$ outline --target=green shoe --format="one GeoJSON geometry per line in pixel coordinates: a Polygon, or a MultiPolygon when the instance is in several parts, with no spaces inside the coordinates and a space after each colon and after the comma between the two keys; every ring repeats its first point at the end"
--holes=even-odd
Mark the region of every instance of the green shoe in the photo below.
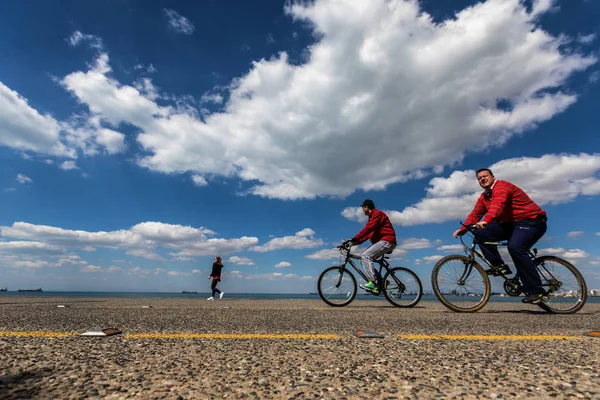
{"type": "Polygon", "coordinates": [[[493,276],[500,276],[501,274],[505,275],[509,275],[513,273],[512,272],[509,267],[505,265],[500,265],[502,266],[498,266],[490,268],[485,271],[488,275],[493,276]]]}
{"type": "Polygon", "coordinates": [[[369,281],[365,284],[358,285],[362,288],[362,289],[375,294],[379,294],[379,290],[375,284],[369,281]]]}

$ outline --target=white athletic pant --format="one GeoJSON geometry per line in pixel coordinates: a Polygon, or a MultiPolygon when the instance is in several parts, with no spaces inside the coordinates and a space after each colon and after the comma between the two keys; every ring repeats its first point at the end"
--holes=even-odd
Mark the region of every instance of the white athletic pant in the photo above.
{"type": "Polygon", "coordinates": [[[367,276],[371,282],[377,282],[375,270],[373,266],[373,260],[378,258],[388,252],[393,250],[397,245],[382,240],[374,244],[362,252],[361,257],[361,262],[367,276]]]}

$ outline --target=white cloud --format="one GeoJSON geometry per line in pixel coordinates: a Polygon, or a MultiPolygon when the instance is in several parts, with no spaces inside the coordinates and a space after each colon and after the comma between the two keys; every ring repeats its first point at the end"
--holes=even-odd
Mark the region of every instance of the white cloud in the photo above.
{"type": "Polygon", "coordinates": [[[439,23],[423,12],[415,0],[329,1],[318,0],[314,2],[294,2],[285,7],[290,18],[308,23],[319,40],[308,49],[307,62],[300,66],[290,64],[286,52],[254,62],[250,71],[232,82],[228,99],[221,112],[206,115],[202,121],[194,113],[159,105],[142,92],[106,76],[110,69],[107,56],[103,53],[89,72],[74,72],[63,79],[64,86],[95,114],[114,126],[122,122],[132,124],[140,129],[137,139],[147,154],[138,161],[141,166],[160,172],[187,172],[237,178],[259,183],[249,189],[251,194],[280,199],[313,198],[317,196],[345,196],[357,190],[380,190],[391,184],[422,176],[460,161],[468,151],[479,151],[498,145],[563,111],[576,101],[576,96],[561,90],[569,77],[595,63],[596,58],[578,53],[563,36],[553,37],[538,26],[539,15],[552,9],[551,1],[537,1],[530,12],[519,0],[488,0],[461,11],[452,19],[439,23]],[[366,134],[370,139],[365,145],[355,146],[366,134]],[[367,158],[371,160],[368,164],[350,161],[367,158]],[[497,106],[499,100],[510,107],[497,106]]]}
{"type": "Polygon", "coordinates": [[[287,236],[279,238],[274,238],[263,245],[257,246],[250,249],[252,251],[264,253],[266,252],[284,249],[304,249],[317,247],[323,245],[323,241],[312,237],[316,234],[311,228],[306,228],[296,233],[294,236],[287,236]]]}
{"type": "Polygon", "coordinates": [[[210,102],[211,103],[218,104],[222,104],[224,100],[223,96],[221,94],[213,92],[209,92],[204,94],[201,98],[201,102],[206,103],[210,102]]]}
{"type": "Polygon", "coordinates": [[[315,235],[316,233],[315,231],[309,228],[306,228],[296,233],[295,236],[304,237],[310,237],[315,235]]]}
{"type": "Polygon", "coordinates": [[[128,255],[149,259],[151,260],[164,261],[165,259],[158,254],[154,252],[146,250],[130,250],[125,253],[128,255]]]}
{"type": "Polygon", "coordinates": [[[26,260],[24,261],[17,261],[13,263],[12,263],[11,267],[16,268],[37,268],[52,267],[53,265],[47,261],[43,260],[36,260],[32,261],[26,260]]]}
{"type": "Polygon", "coordinates": [[[224,273],[228,278],[239,279],[243,278],[243,276],[242,272],[237,270],[232,270],[234,271],[224,272],[224,273]]]}
{"type": "Polygon", "coordinates": [[[11,241],[7,242],[0,242],[0,253],[9,253],[23,255],[32,255],[47,256],[64,254],[66,250],[61,247],[40,242],[28,241],[11,241]]]}
{"type": "Polygon", "coordinates": [[[268,280],[272,281],[283,280],[313,280],[316,278],[309,276],[302,276],[295,274],[289,273],[291,274],[287,274],[276,272],[274,273],[249,275],[245,276],[246,279],[251,280],[268,280]]]}
{"type": "Polygon", "coordinates": [[[437,248],[437,250],[451,253],[463,251],[463,245],[459,244],[455,244],[453,245],[444,245],[437,248]]]}
{"type": "Polygon", "coordinates": [[[583,35],[579,35],[578,39],[577,39],[579,43],[584,44],[590,44],[594,42],[597,36],[595,33],[591,33],[593,34],[583,35]]]}
{"type": "Polygon", "coordinates": [[[342,209],[341,215],[350,220],[356,221],[358,222],[365,223],[368,219],[368,217],[363,212],[361,207],[346,207],[343,211],[342,209]]]}
{"type": "Polygon", "coordinates": [[[100,50],[103,48],[103,44],[102,39],[94,35],[88,34],[84,34],[80,31],[76,31],[66,40],[70,45],[74,47],[85,41],[93,48],[100,50]]]}
{"type": "Polygon", "coordinates": [[[91,265],[76,254],[67,254],[65,250],[59,247],[35,242],[0,242],[5,244],[0,245],[0,266],[12,268],[59,268],[68,265],[75,265],[81,268],[91,265]]]}
{"type": "Polygon", "coordinates": [[[154,222],[146,222],[138,224],[126,230],[91,232],[80,230],[68,230],[56,227],[30,224],[23,222],[16,222],[11,226],[0,226],[0,233],[3,237],[16,238],[37,241],[50,245],[69,248],[103,247],[124,250],[133,255],[153,259],[163,259],[153,250],[164,248],[171,250],[170,256],[179,259],[192,256],[219,254],[225,254],[244,250],[258,243],[258,239],[253,237],[244,237],[231,239],[215,238],[208,238],[216,234],[212,231],[203,227],[198,228],[154,222]]]}
{"type": "Polygon", "coordinates": [[[276,268],[288,268],[292,266],[292,264],[288,262],[282,261],[275,265],[276,268]]]}
{"type": "Polygon", "coordinates": [[[87,265],[85,266],[80,268],[81,272],[87,272],[87,273],[91,272],[93,273],[98,272],[102,272],[103,270],[103,268],[99,266],[91,265],[87,265]]]}
{"type": "Polygon", "coordinates": [[[546,248],[542,249],[539,249],[539,254],[546,254],[555,255],[562,258],[572,261],[575,259],[581,259],[588,258],[590,255],[583,250],[579,249],[572,249],[566,250],[562,248],[546,248]]]}
{"type": "Polygon", "coordinates": [[[59,166],[60,169],[67,170],[79,169],[74,161],[63,161],[59,166]]]}
{"type": "Polygon", "coordinates": [[[134,82],[133,86],[141,93],[147,98],[151,100],[155,100],[160,97],[158,90],[153,84],[151,78],[142,78],[134,82]]]}
{"type": "Polygon", "coordinates": [[[572,259],[579,259],[588,258],[590,255],[586,252],[584,250],[578,249],[571,249],[561,254],[560,256],[567,259],[567,260],[572,259]]]}
{"type": "Polygon", "coordinates": [[[171,28],[178,32],[183,34],[190,35],[194,32],[195,28],[193,24],[185,17],[179,14],[175,11],[171,9],[163,9],[168,18],[168,22],[171,28]]]}
{"type": "Polygon", "coordinates": [[[168,271],[167,274],[169,276],[191,276],[191,273],[182,272],[178,271],[168,271]]]}
{"type": "Polygon", "coordinates": [[[133,69],[137,71],[142,70],[149,73],[153,73],[158,71],[153,65],[153,64],[148,65],[150,66],[146,66],[142,64],[136,64],[133,69]]]}
{"type": "MultiPolygon", "coordinates": [[[[561,154],[548,154],[538,158],[525,157],[509,159],[498,162],[490,167],[496,178],[509,181],[520,187],[539,205],[565,203],[573,200],[579,196],[594,196],[600,194],[600,180],[596,177],[600,169],[600,154],[582,154],[577,155],[561,154]]],[[[392,223],[405,226],[429,223],[438,223],[450,220],[464,220],[472,209],[481,191],[476,182],[474,170],[454,171],[448,178],[434,178],[430,180],[426,197],[401,211],[386,211],[392,223]],[[473,185],[466,182],[470,175],[473,185]]]]}
{"type": "Polygon", "coordinates": [[[74,151],[66,147],[60,140],[61,124],[49,115],[43,115],[29,105],[27,100],[0,82],[0,145],[22,150],[64,157],[75,157],[74,151]]]}
{"type": "Polygon", "coordinates": [[[208,183],[204,177],[200,175],[194,175],[192,176],[192,180],[196,186],[207,186],[208,184],[208,183]]]}
{"type": "Polygon", "coordinates": [[[408,238],[401,242],[398,246],[398,248],[406,250],[421,249],[428,248],[432,247],[432,246],[431,242],[427,239],[423,238],[408,238]]]}
{"type": "Polygon", "coordinates": [[[397,260],[402,259],[405,257],[408,252],[406,249],[398,247],[396,247],[393,251],[391,255],[390,254],[390,259],[397,260]]]}
{"type": "Polygon", "coordinates": [[[24,184],[33,183],[33,180],[30,178],[22,174],[17,174],[17,178],[16,178],[19,183],[24,184]]]}
{"type": "Polygon", "coordinates": [[[124,134],[115,131],[110,129],[102,128],[96,131],[95,139],[98,144],[103,146],[109,154],[114,154],[123,152],[126,149],[125,138],[124,134]]]}
{"type": "Polygon", "coordinates": [[[584,234],[584,232],[582,231],[572,231],[567,233],[567,238],[576,238],[584,234]]]}
{"type": "Polygon", "coordinates": [[[532,13],[535,16],[552,10],[555,6],[554,7],[555,0],[533,0],[532,13]]]}
{"type": "Polygon", "coordinates": [[[433,264],[440,260],[440,259],[444,257],[441,255],[435,255],[431,256],[427,256],[422,258],[424,262],[433,264]]]}
{"type": "Polygon", "coordinates": [[[233,256],[228,259],[229,264],[230,263],[232,263],[236,265],[255,265],[255,263],[249,258],[243,257],[233,256]]]}
{"type": "Polygon", "coordinates": [[[306,256],[306,258],[318,260],[324,260],[340,258],[340,252],[338,249],[334,248],[332,249],[323,249],[315,252],[306,256]]]}
{"type": "Polygon", "coordinates": [[[129,270],[130,275],[140,276],[141,277],[145,277],[151,273],[151,271],[143,269],[139,267],[134,267],[129,270]]]}

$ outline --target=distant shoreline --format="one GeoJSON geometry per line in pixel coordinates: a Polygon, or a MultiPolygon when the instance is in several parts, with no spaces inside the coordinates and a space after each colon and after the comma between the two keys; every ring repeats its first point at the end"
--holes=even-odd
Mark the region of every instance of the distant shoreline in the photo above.
{"type": "MultiPolygon", "coordinates": [[[[135,299],[148,298],[196,299],[204,299],[211,294],[208,292],[187,293],[177,292],[79,292],[57,291],[45,291],[41,292],[33,291],[1,291],[0,297],[32,297],[55,298],[63,297],[78,298],[131,298],[135,299]]],[[[230,299],[271,300],[321,300],[318,294],[314,293],[233,293],[227,292],[223,298],[230,299]]],[[[522,298],[496,295],[492,295],[489,301],[494,302],[520,302],[522,298]]],[[[357,299],[364,300],[383,300],[384,296],[375,296],[364,293],[357,293],[357,299]]],[[[421,301],[438,301],[434,294],[425,294],[421,301]]],[[[592,297],[588,295],[588,301],[593,303],[600,302],[600,297],[592,297]]]]}

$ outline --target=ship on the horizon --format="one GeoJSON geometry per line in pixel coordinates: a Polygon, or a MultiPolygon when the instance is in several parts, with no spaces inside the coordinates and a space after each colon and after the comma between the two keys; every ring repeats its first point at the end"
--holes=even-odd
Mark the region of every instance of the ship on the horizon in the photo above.
{"type": "Polygon", "coordinates": [[[18,292],[41,292],[43,291],[42,288],[37,288],[39,289],[18,289],[18,292]]]}
{"type": "Polygon", "coordinates": [[[5,288],[1,288],[0,291],[1,292],[6,292],[7,290],[6,286],[5,288]]]}
{"type": "Polygon", "coordinates": [[[195,291],[189,291],[183,290],[182,293],[185,294],[197,294],[197,292],[195,291]]]}

